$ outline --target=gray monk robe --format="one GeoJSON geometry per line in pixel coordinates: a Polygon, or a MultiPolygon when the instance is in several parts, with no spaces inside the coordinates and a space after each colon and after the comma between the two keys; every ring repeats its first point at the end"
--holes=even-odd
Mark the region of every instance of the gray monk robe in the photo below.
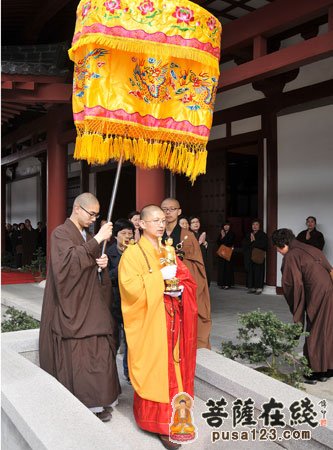
{"type": "Polygon", "coordinates": [[[39,346],[41,367],[56,378],[82,402],[88,407],[107,406],[116,400],[120,392],[120,388],[115,360],[117,328],[110,312],[111,292],[111,284],[107,268],[102,271],[102,282],[99,281],[96,260],[100,255],[100,247],[95,239],[87,234],[87,242],[71,220],[67,219],[64,224],[57,227],[51,235],[50,257],[42,311],[39,346]]]}
{"type": "Polygon", "coordinates": [[[308,358],[311,369],[315,372],[325,372],[333,369],[333,284],[329,272],[333,269],[324,254],[318,249],[310,245],[299,242],[295,239],[289,244],[289,250],[284,257],[282,267],[282,285],[285,296],[293,316],[295,323],[300,322],[304,325],[304,319],[306,315],[307,330],[311,334],[305,339],[304,351],[304,355],[308,358]]]}

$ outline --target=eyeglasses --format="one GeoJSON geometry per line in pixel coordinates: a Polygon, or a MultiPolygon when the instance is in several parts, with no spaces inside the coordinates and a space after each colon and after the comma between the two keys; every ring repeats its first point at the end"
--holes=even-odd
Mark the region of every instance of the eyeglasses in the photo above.
{"type": "Polygon", "coordinates": [[[146,220],[143,222],[150,222],[154,224],[156,226],[158,226],[160,224],[164,226],[166,224],[166,220],[164,219],[156,219],[152,220],[146,220]]]}
{"type": "Polygon", "coordinates": [[[88,211],[80,205],[79,205],[81,209],[85,211],[90,217],[93,217],[97,219],[100,217],[100,214],[94,212],[90,212],[88,211]]]}
{"type": "Polygon", "coordinates": [[[168,208],[160,208],[164,211],[163,212],[167,213],[165,212],[173,212],[181,208],[175,207],[170,207],[168,208]]]}

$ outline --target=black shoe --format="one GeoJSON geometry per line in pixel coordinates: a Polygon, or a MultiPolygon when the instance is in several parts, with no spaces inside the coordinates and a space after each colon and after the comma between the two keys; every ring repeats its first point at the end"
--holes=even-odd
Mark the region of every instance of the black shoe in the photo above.
{"type": "Polygon", "coordinates": [[[316,375],[318,381],[322,382],[326,382],[328,379],[327,372],[319,372],[314,374],[316,375]]]}
{"type": "Polygon", "coordinates": [[[169,450],[175,450],[181,447],[181,444],[178,444],[173,442],[169,440],[169,436],[168,435],[164,435],[160,434],[158,436],[163,446],[169,450]]]}
{"type": "Polygon", "coordinates": [[[304,383],[313,385],[317,384],[317,379],[312,375],[308,376],[304,376],[304,383]]]}
{"type": "Polygon", "coordinates": [[[104,408],[104,410],[98,413],[95,413],[96,417],[100,419],[103,422],[109,422],[111,420],[112,416],[112,414],[106,410],[104,408]]]}
{"type": "Polygon", "coordinates": [[[306,376],[304,377],[305,381],[304,382],[308,384],[313,384],[313,385],[317,383],[317,381],[324,382],[326,382],[328,379],[327,375],[326,377],[326,372],[313,372],[310,376],[306,376]]]}
{"type": "Polygon", "coordinates": [[[103,406],[104,410],[110,413],[114,412],[113,411],[113,407],[111,406],[104,406],[104,408],[103,406]]]}

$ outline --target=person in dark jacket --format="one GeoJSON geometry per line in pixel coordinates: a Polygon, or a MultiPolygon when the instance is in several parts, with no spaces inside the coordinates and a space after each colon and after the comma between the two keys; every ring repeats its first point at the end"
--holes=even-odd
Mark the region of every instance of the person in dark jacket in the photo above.
{"type": "Polygon", "coordinates": [[[134,236],[135,242],[137,242],[139,241],[142,234],[142,230],[140,228],[140,223],[139,225],[140,219],[140,212],[136,210],[131,212],[128,215],[128,220],[130,220],[134,226],[135,227],[134,236]]]}
{"type": "Polygon", "coordinates": [[[307,229],[300,232],[297,236],[297,240],[306,244],[311,245],[321,250],[323,250],[323,248],[325,244],[325,242],[323,234],[316,229],[316,219],[314,216],[311,216],[307,217],[306,222],[307,229]]]}
{"type": "Polygon", "coordinates": [[[22,230],[22,243],[23,247],[22,262],[23,266],[30,265],[34,257],[34,252],[36,251],[37,243],[37,235],[36,230],[32,227],[30,219],[25,219],[25,226],[22,230]]]}
{"type": "Polygon", "coordinates": [[[182,215],[178,216],[178,223],[180,227],[185,229],[188,230],[190,229],[189,219],[185,215],[181,214],[182,215]]]}
{"type": "Polygon", "coordinates": [[[192,231],[199,243],[205,267],[207,279],[208,286],[210,286],[210,275],[208,261],[208,244],[206,231],[202,231],[201,228],[200,218],[196,215],[193,215],[189,217],[190,232],[191,231],[192,231]]]}
{"type": "Polygon", "coordinates": [[[259,220],[255,219],[252,223],[252,231],[248,233],[243,241],[244,263],[247,274],[247,281],[248,293],[254,293],[258,295],[262,293],[264,283],[265,271],[265,258],[262,263],[257,263],[252,260],[253,256],[253,249],[258,249],[266,252],[268,247],[268,241],[267,234],[260,229],[261,225],[259,220]]]}
{"type": "Polygon", "coordinates": [[[119,219],[114,223],[113,234],[116,240],[111,245],[107,247],[106,251],[109,261],[108,265],[110,278],[112,283],[113,293],[113,304],[111,308],[112,314],[118,325],[120,332],[123,336],[124,340],[124,344],[123,365],[124,375],[129,383],[129,378],[127,358],[127,350],[126,337],[124,333],[123,320],[121,308],[121,300],[118,281],[118,267],[122,254],[129,244],[130,240],[134,238],[135,226],[130,220],[124,219],[119,219]]]}
{"type": "MultiPolygon", "coordinates": [[[[233,262],[232,257],[230,261],[218,256],[218,278],[217,282],[218,286],[224,289],[228,289],[234,285],[234,275],[233,262]]],[[[231,226],[230,222],[225,222],[222,226],[217,241],[218,246],[224,245],[228,247],[233,247],[235,240],[235,233],[231,230],[231,226]]]]}

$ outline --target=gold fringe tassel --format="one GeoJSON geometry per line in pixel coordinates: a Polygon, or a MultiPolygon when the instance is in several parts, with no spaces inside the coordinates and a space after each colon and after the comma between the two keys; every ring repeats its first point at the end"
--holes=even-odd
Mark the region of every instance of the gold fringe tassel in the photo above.
{"type": "Polygon", "coordinates": [[[218,58],[205,51],[185,46],[137,39],[111,36],[106,36],[100,33],[94,33],[94,34],[82,36],[68,51],[69,57],[72,61],[76,61],[75,53],[81,48],[90,44],[93,44],[95,48],[98,46],[124,51],[131,53],[136,53],[145,54],[151,56],[160,56],[162,53],[164,57],[183,58],[187,60],[193,60],[216,69],[217,74],[219,70],[219,56],[218,58]]]}
{"type": "Polygon", "coordinates": [[[196,143],[182,144],[170,142],[155,141],[151,139],[133,139],[126,137],[107,135],[102,135],[94,133],[85,132],[77,135],[74,156],[75,159],[85,159],[90,164],[105,164],[111,159],[119,160],[121,153],[125,159],[140,167],[147,169],[161,167],[180,174],[185,174],[193,184],[197,176],[206,172],[206,165],[207,151],[204,143],[196,143]]]}

